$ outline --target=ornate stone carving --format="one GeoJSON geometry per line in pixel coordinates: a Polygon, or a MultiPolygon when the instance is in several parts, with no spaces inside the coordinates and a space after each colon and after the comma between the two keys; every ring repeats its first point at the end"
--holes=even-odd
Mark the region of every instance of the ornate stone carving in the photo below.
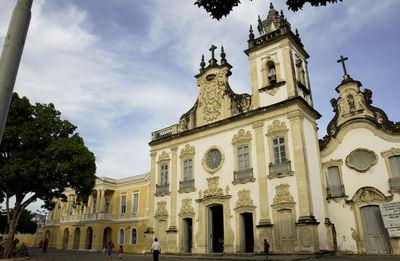
{"type": "Polygon", "coordinates": [[[378,159],[376,153],[372,151],[366,149],[360,148],[357,149],[352,151],[346,158],[346,164],[347,166],[360,172],[365,172],[367,171],[373,166],[377,163],[378,159]]]}
{"type": "Polygon", "coordinates": [[[275,136],[275,135],[284,131],[288,131],[288,129],[285,122],[281,122],[278,120],[274,120],[271,125],[268,126],[267,135],[268,136],[275,136]]]}
{"type": "Polygon", "coordinates": [[[232,139],[232,144],[235,145],[244,143],[248,143],[252,138],[251,132],[249,131],[246,132],[242,129],[241,128],[238,132],[238,134],[235,134],[232,139]]]}
{"type": "Polygon", "coordinates": [[[202,77],[198,79],[197,83],[200,87],[199,100],[199,105],[202,109],[202,117],[205,121],[210,122],[218,118],[221,113],[221,109],[223,101],[225,95],[225,91],[227,83],[227,79],[226,75],[228,74],[229,70],[228,68],[224,68],[215,74],[210,74],[205,77],[202,77]]]}
{"type": "Polygon", "coordinates": [[[239,190],[238,195],[239,197],[236,203],[235,209],[241,208],[244,207],[255,207],[253,201],[250,196],[250,190],[247,190],[245,189],[240,191],[239,190]]]}
{"type": "Polygon", "coordinates": [[[358,203],[365,202],[363,203],[380,202],[384,202],[389,201],[391,200],[393,196],[385,197],[385,195],[377,189],[372,187],[363,187],[358,190],[353,197],[352,202],[354,203],[358,203]]]}
{"type": "Polygon", "coordinates": [[[309,229],[303,229],[301,233],[301,243],[304,248],[309,248],[312,244],[313,241],[312,236],[312,231],[309,229]]]}
{"type": "Polygon", "coordinates": [[[194,209],[191,204],[192,199],[183,199],[182,202],[182,206],[180,211],[179,216],[186,215],[194,215],[194,209]]]}
{"type": "Polygon", "coordinates": [[[219,178],[220,177],[216,176],[207,179],[208,185],[208,189],[204,190],[203,195],[204,197],[217,196],[223,196],[223,189],[219,187],[218,186],[219,182],[219,178]]]}
{"type": "Polygon", "coordinates": [[[290,202],[294,202],[294,199],[292,195],[290,194],[289,189],[289,185],[287,184],[280,184],[275,187],[276,191],[276,194],[273,200],[273,203],[290,202]]]}
{"type": "Polygon", "coordinates": [[[169,161],[170,159],[168,153],[165,151],[163,151],[158,158],[158,162],[165,161],[169,161]]]}
{"type": "Polygon", "coordinates": [[[189,144],[186,144],[184,149],[181,150],[180,158],[181,156],[181,158],[193,156],[195,154],[195,150],[194,146],[190,146],[189,144]]]}
{"type": "Polygon", "coordinates": [[[155,218],[158,219],[162,219],[168,217],[168,213],[166,209],[166,201],[160,201],[158,202],[157,203],[157,209],[155,213],[155,218]]]}

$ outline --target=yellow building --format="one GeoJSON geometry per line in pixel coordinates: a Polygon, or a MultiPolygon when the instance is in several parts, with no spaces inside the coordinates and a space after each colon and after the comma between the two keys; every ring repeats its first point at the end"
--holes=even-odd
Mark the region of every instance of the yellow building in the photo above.
{"type": "Polygon", "coordinates": [[[58,201],[54,210],[49,212],[47,218],[44,233],[44,238],[49,238],[49,247],[61,249],[72,249],[101,250],[107,241],[111,239],[116,247],[120,245],[124,246],[124,251],[131,252],[142,253],[146,248],[145,244],[144,233],[148,226],[149,219],[148,206],[148,197],[149,173],[122,179],[101,178],[97,178],[95,187],[93,193],[90,197],[87,205],[82,205],[75,203],[75,196],[72,190],[64,191],[69,201],[65,202],[58,201]]]}

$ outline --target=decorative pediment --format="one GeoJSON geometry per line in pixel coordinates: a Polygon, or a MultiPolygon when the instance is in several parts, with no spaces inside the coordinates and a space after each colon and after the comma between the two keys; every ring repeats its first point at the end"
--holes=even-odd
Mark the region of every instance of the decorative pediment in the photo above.
{"type": "Polygon", "coordinates": [[[400,155],[400,148],[396,148],[392,147],[391,149],[383,152],[381,152],[381,156],[384,157],[388,157],[400,155]]]}
{"type": "Polygon", "coordinates": [[[165,151],[163,151],[158,158],[158,162],[165,161],[169,161],[170,159],[168,153],[165,151]]]}
{"type": "Polygon", "coordinates": [[[283,132],[287,132],[288,130],[288,129],[285,122],[281,122],[278,120],[274,120],[271,125],[268,126],[267,135],[272,137],[281,134],[283,132]]]}
{"type": "Polygon", "coordinates": [[[276,194],[273,200],[273,203],[292,202],[294,202],[294,199],[292,195],[290,194],[289,189],[289,184],[280,184],[275,187],[276,190],[276,194]]]}
{"type": "Polygon", "coordinates": [[[377,189],[373,187],[363,187],[358,190],[353,197],[351,201],[353,203],[365,203],[382,202],[386,202],[392,200],[392,196],[387,197],[381,192],[377,189]]]}
{"type": "Polygon", "coordinates": [[[181,158],[190,157],[194,155],[195,154],[195,150],[194,146],[190,146],[189,144],[186,144],[184,149],[181,150],[180,158],[181,156],[181,158]]]}
{"type": "Polygon", "coordinates": [[[241,208],[255,208],[253,201],[250,196],[250,190],[246,190],[246,189],[238,192],[238,195],[239,197],[236,203],[235,210],[237,210],[241,208]]]}
{"type": "Polygon", "coordinates": [[[166,219],[168,216],[168,211],[166,209],[166,201],[160,201],[158,202],[157,203],[157,209],[155,213],[155,218],[160,219],[166,219]]]}
{"type": "Polygon", "coordinates": [[[191,204],[192,200],[193,199],[183,199],[182,202],[182,206],[180,211],[179,216],[190,215],[194,215],[195,213],[194,209],[191,204]]]}
{"type": "Polygon", "coordinates": [[[219,184],[219,178],[220,177],[216,176],[207,179],[208,185],[208,189],[204,190],[203,193],[203,197],[218,196],[224,196],[223,189],[218,186],[219,184]]]}
{"type": "Polygon", "coordinates": [[[233,145],[237,145],[245,143],[249,143],[251,141],[252,137],[251,132],[249,131],[246,132],[242,129],[241,128],[238,132],[238,134],[235,134],[232,139],[232,143],[233,145]]]}

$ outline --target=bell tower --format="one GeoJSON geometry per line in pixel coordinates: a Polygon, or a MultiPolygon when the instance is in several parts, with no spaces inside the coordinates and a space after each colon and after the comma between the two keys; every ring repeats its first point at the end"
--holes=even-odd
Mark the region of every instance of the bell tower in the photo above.
{"type": "Polygon", "coordinates": [[[307,67],[307,59],[309,56],[303,47],[297,29],[293,34],[290,24],[284,16],[282,9],[280,14],[276,11],[271,2],[267,18],[262,21],[259,15],[257,28],[260,36],[256,39],[251,25],[250,25],[248,45],[248,49],[244,51],[249,56],[251,78],[252,94],[252,108],[254,109],[267,106],[281,102],[285,100],[300,96],[312,107],[312,99],[307,67]]]}

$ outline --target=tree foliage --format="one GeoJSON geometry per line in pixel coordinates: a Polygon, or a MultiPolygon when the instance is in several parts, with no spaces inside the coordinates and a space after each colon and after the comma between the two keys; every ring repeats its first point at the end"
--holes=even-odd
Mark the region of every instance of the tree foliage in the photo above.
{"type": "Polygon", "coordinates": [[[37,103],[33,106],[25,96],[21,98],[14,92],[12,99],[0,149],[0,202],[5,200],[9,230],[9,238],[13,238],[16,226],[23,210],[31,203],[39,199],[44,201],[44,206],[48,209],[54,208],[54,198],[65,198],[63,191],[68,187],[74,189],[79,200],[85,202],[92,191],[95,184],[95,156],[88,150],[79,134],[75,133],[76,127],[68,121],[60,119],[61,113],[55,109],[53,104],[43,104],[37,103]],[[11,212],[9,202],[10,197],[15,197],[15,204],[11,212]]]}
{"type": "MultiPolygon", "coordinates": [[[[205,9],[209,13],[212,18],[219,20],[224,16],[227,16],[231,12],[234,7],[238,6],[242,2],[239,0],[197,0],[194,4],[205,9]]],[[[313,6],[326,6],[327,3],[337,3],[338,1],[342,2],[342,0],[286,0],[286,4],[289,10],[296,11],[302,9],[305,3],[309,3],[313,6]]],[[[248,0],[251,1],[253,0],[248,0]]]]}

